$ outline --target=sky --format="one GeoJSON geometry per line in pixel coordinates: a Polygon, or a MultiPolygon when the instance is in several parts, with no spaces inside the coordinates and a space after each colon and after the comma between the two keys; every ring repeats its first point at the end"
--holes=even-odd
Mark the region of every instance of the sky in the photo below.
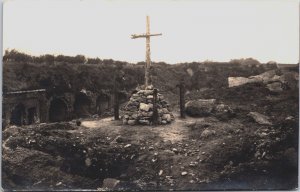
{"type": "Polygon", "coordinates": [[[145,39],[130,39],[131,34],[146,33],[146,15],[150,15],[150,29],[152,33],[162,33],[162,36],[151,38],[151,60],[156,62],[163,61],[169,63],[212,61],[228,61],[235,59],[252,57],[262,62],[275,61],[279,63],[299,63],[299,2],[294,0],[188,0],[48,0],[5,0],[3,7],[3,49],[15,49],[32,55],[53,54],[61,54],[73,56],[80,54],[90,57],[98,57],[102,59],[110,59],[125,61],[134,63],[145,60],[145,39]]]}

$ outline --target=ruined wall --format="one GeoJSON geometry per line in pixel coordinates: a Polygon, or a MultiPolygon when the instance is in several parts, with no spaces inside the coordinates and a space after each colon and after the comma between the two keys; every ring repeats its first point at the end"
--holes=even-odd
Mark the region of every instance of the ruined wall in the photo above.
{"type": "MultiPolygon", "coordinates": [[[[45,88],[39,90],[33,90],[9,92],[3,95],[3,114],[2,118],[4,127],[9,124],[18,126],[45,122],[53,122],[66,121],[77,118],[88,117],[96,114],[100,116],[110,114],[113,112],[114,95],[108,90],[101,90],[98,94],[84,89],[76,93],[67,92],[63,93],[52,93],[51,96],[47,95],[45,88]]],[[[120,104],[121,104],[127,101],[128,97],[126,92],[120,92],[119,95],[120,104]]]]}
{"type": "Polygon", "coordinates": [[[23,125],[43,122],[47,122],[47,112],[48,110],[46,105],[47,101],[44,88],[39,90],[21,91],[13,92],[9,92],[3,95],[3,113],[2,117],[4,124],[14,124],[23,125]]]}

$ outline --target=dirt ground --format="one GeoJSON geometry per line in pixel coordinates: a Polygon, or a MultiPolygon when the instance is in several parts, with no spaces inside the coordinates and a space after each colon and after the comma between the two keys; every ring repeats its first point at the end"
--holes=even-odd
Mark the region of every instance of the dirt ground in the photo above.
{"type": "Polygon", "coordinates": [[[2,169],[2,181],[4,189],[84,189],[113,190],[214,190],[230,189],[235,190],[267,190],[294,189],[298,187],[298,164],[299,114],[298,110],[299,102],[298,90],[285,90],[279,93],[272,93],[260,84],[251,84],[240,87],[220,89],[216,90],[208,89],[198,90],[187,94],[187,100],[198,98],[212,98],[231,107],[235,115],[229,118],[221,118],[213,116],[180,119],[177,105],[173,106],[175,121],[168,125],[154,126],[138,126],[122,125],[122,121],[114,121],[112,117],[93,119],[81,119],[81,125],[77,126],[75,121],[32,125],[19,127],[13,126],[7,127],[3,132],[2,152],[3,156],[2,169]],[[262,125],[248,116],[249,112],[257,112],[268,117],[272,124],[262,125]],[[114,178],[118,184],[108,188],[104,181],[108,178],[114,178]]]}
{"type": "Polygon", "coordinates": [[[276,129],[266,126],[259,126],[253,122],[244,122],[238,119],[234,119],[224,122],[213,117],[180,119],[177,115],[175,122],[169,125],[156,127],[123,125],[118,121],[113,121],[111,117],[97,120],[83,120],[81,126],[77,126],[73,123],[58,123],[24,127],[10,127],[4,132],[3,151],[3,183],[6,188],[34,188],[38,189],[49,188],[57,189],[66,188],[92,188],[101,190],[103,178],[115,178],[121,181],[116,189],[159,190],[172,190],[237,189],[291,189],[297,186],[297,149],[292,146],[281,146],[282,150],[276,147],[293,135],[293,130],[288,130],[284,135],[276,129]]]}

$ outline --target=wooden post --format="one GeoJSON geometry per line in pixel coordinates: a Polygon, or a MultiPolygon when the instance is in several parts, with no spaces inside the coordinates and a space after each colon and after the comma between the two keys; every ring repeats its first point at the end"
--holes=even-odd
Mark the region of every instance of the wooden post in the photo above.
{"type": "Polygon", "coordinates": [[[114,74],[114,86],[113,90],[114,98],[114,118],[115,120],[119,120],[119,92],[117,82],[118,84],[116,74],[114,74]]]}
{"type": "Polygon", "coordinates": [[[185,93],[185,86],[183,78],[180,82],[179,86],[180,98],[180,114],[181,118],[185,118],[185,101],[184,97],[185,93]]]}
{"type": "Polygon", "coordinates": [[[158,124],[158,117],[157,102],[157,89],[154,89],[153,92],[153,117],[152,121],[153,119],[153,124],[156,125],[158,124]]]}

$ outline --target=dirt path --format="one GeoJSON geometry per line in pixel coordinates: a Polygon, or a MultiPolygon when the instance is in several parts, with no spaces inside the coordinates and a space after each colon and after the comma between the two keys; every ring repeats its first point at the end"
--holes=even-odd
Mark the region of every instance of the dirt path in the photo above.
{"type": "Polygon", "coordinates": [[[106,130],[107,127],[109,127],[109,130],[116,134],[120,133],[122,130],[126,129],[137,131],[137,135],[135,133],[136,139],[147,132],[157,134],[159,138],[156,139],[158,140],[167,141],[171,141],[172,143],[181,141],[188,138],[188,131],[186,128],[187,124],[195,122],[195,119],[191,118],[182,119],[177,115],[175,121],[170,124],[167,125],[154,127],[155,126],[144,126],[140,125],[132,126],[127,126],[121,125],[113,120],[114,119],[110,117],[98,120],[88,120],[82,121],[82,126],[92,129],[101,129],[106,130]]]}

